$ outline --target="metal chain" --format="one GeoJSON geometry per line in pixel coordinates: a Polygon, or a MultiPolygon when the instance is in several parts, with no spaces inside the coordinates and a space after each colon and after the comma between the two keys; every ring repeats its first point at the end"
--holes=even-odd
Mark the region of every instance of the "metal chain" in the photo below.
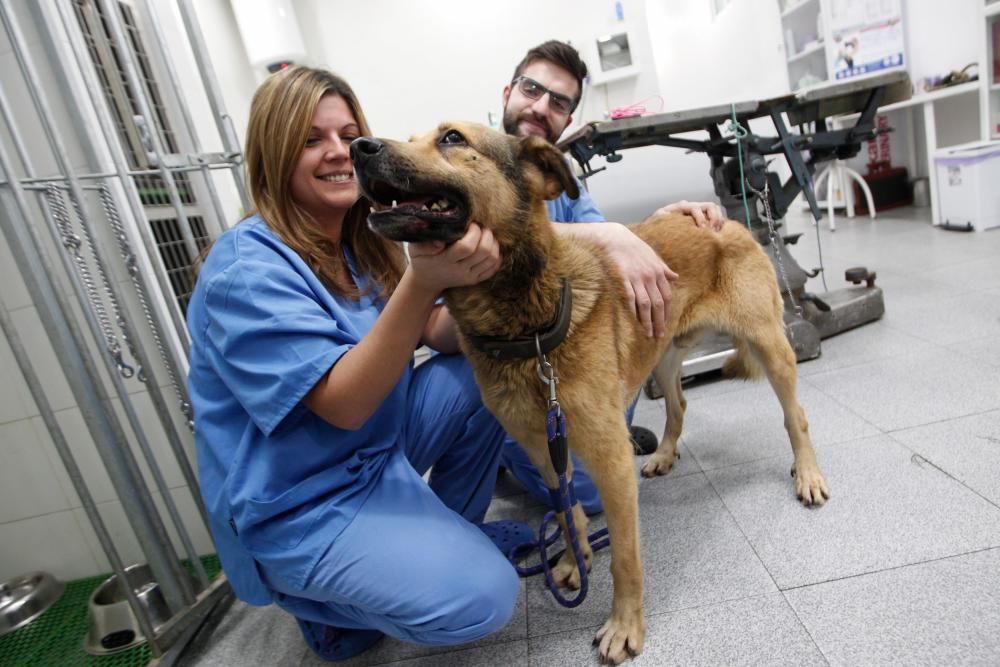
{"type": "Polygon", "coordinates": [[[101,183],[99,192],[106,217],[114,234],[120,253],[130,277],[142,311],[170,381],[173,387],[189,428],[193,429],[193,411],[190,404],[186,401],[178,380],[168,359],[163,341],[160,337],[142,283],[139,279],[139,267],[119,215],[113,196],[107,183],[101,183]]]}
{"type": "MultiPolygon", "coordinates": [[[[81,252],[82,240],[75,232],[59,185],[53,182],[48,184],[45,193],[46,198],[61,235],[63,244],[71,254],[92,309],[96,317],[107,348],[113,358],[120,373],[127,378],[134,374],[134,369],[124,362],[121,347],[98,291],[95,281],[85,258],[81,252]]],[[[79,208],[74,200],[74,207],[79,215],[79,208]]],[[[88,241],[92,246],[92,241],[88,236],[88,241]]],[[[105,277],[101,268],[101,276],[105,277]]]]}
{"type": "Polygon", "coordinates": [[[784,291],[787,293],[796,314],[800,319],[804,319],[803,309],[794,296],[782,257],[782,253],[779,247],[779,239],[769,203],[769,186],[766,179],[762,190],[757,190],[747,182],[747,188],[756,195],[763,205],[764,213],[764,219],[768,227],[768,236],[773,249],[774,255],[784,291]]]}
{"type": "MultiPolygon", "coordinates": [[[[81,224],[85,238],[109,303],[113,312],[121,334],[121,338],[128,350],[133,360],[138,360],[135,345],[135,339],[123,315],[122,310],[104,264],[99,253],[98,246],[88,225],[81,224]]],[[[141,365],[136,361],[136,369],[120,362],[119,370],[123,377],[129,378],[135,375],[139,381],[145,382],[145,373],[141,365]]],[[[78,218],[83,223],[84,218],[80,202],[74,197],[70,197],[78,218]]]]}

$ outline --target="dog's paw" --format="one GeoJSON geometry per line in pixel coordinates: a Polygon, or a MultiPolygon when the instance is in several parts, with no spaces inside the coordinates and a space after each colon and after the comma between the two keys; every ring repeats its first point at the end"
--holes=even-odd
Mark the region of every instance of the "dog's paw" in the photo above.
{"type": "Polygon", "coordinates": [[[793,464],[791,474],[795,480],[795,488],[797,497],[805,506],[822,506],[831,495],[824,477],[817,467],[804,468],[800,471],[793,464]]]}
{"type": "Polygon", "coordinates": [[[628,615],[628,618],[619,618],[614,613],[596,634],[594,643],[598,645],[598,655],[602,664],[620,664],[630,657],[634,657],[640,653],[643,648],[646,629],[645,620],[639,610],[628,615]]]}
{"type": "Polygon", "coordinates": [[[669,448],[662,446],[659,450],[648,458],[641,467],[641,474],[645,477],[650,478],[667,474],[672,468],[676,460],[680,459],[680,453],[674,448],[672,452],[669,448]]]}
{"type": "MultiPolygon", "coordinates": [[[[557,586],[573,590],[578,590],[581,585],[581,575],[575,559],[570,551],[566,550],[563,554],[559,561],[552,570],[552,576],[557,586]]],[[[584,554],[585,565],[589,573],[592,559],[592,554],[584,554]]]]}

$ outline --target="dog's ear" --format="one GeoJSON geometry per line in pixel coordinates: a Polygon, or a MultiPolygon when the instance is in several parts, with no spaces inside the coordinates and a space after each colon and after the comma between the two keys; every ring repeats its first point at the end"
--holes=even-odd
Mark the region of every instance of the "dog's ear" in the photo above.
{"type": "Polygon", "coordinates": [[[547,200],[553,200],[565,191],[572,200],[579,197],[579,188],[576,180],[573,176],[568,164],[559,150],[546,140],[538,136],[530,135],[519,140],[518,155],[519,159],[532,164],[539,169],[544,180],[542,196],[547,200]]]}

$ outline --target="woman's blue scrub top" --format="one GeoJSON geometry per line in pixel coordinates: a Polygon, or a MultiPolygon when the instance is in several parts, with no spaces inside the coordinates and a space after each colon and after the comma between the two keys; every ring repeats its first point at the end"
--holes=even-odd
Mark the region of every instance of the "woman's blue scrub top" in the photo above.
{"type": "Polygon", "coordinates": [[[186,316],[192,340],[189,385],[195,416],[195,435],[201,487],[221,563],[238,597],[248,602],[265,605],[272,601],[271,591],[258,575],[258,563],[284,587],[303,588],[317,560],[361,508],[402,431],[406,392],[413,364],[377,410],[358,431],[339,430],[300,403],[305,395],[371,328],[385,304],[366,291],[369,282],[347,261],[363,296],[357,301],[332,295],[298,254],[282,243],[259,216],[254,216],[220,235],[202,267],[186,316]]]}

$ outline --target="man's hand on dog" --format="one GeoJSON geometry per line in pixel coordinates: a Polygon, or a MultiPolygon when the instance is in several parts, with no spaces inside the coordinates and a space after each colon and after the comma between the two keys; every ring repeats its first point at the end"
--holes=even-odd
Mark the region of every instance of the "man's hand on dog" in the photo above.
{"type": "Polygon", "coordinates": [[[662,260],[653,249],[623,224],[608,222],[593,222],[589,223],[553,223],[558,233],[568,236],[583,238],[599,244],[607,253],[622,275],[625,287],[637,318],[648,337],[662,337],[666,334],[665,326],[671,298],[670,281],[679,278],[662,260]]]}
{"type": "Polygon", "coordinates": [[[652,248],[625,226],[618,224],[600,223],[601,227],[614,237],[604,246],[611,258],[622,274],[627,292],[633,304],[636,315],[647,336],[663,337],[666,333],[665,324],[671,300],[670,281],[678,279],[678,275],[667,266],[652,248]]]}
{"type": "Polygon", "coordinates": [[[693,218],[697,227],[710,228],[718,232],[727,218],[725,212],[720,205],[710,202],[691,202],[683,200],[665,206],[655,211],[653,215],[676,214],[684,214],[693,218]]]}
{"type": "Polygon", "coordinates": [[[500,256],[499,247],[490,229],[483,229],[474,223],[470,223],[465,235],[459,240],[447,245],[442,241],[409,244],[410,265],[416,279],[423,287],[436,294],[450,287],[473,285],[491,277],[500,267],[500,256]]]}

